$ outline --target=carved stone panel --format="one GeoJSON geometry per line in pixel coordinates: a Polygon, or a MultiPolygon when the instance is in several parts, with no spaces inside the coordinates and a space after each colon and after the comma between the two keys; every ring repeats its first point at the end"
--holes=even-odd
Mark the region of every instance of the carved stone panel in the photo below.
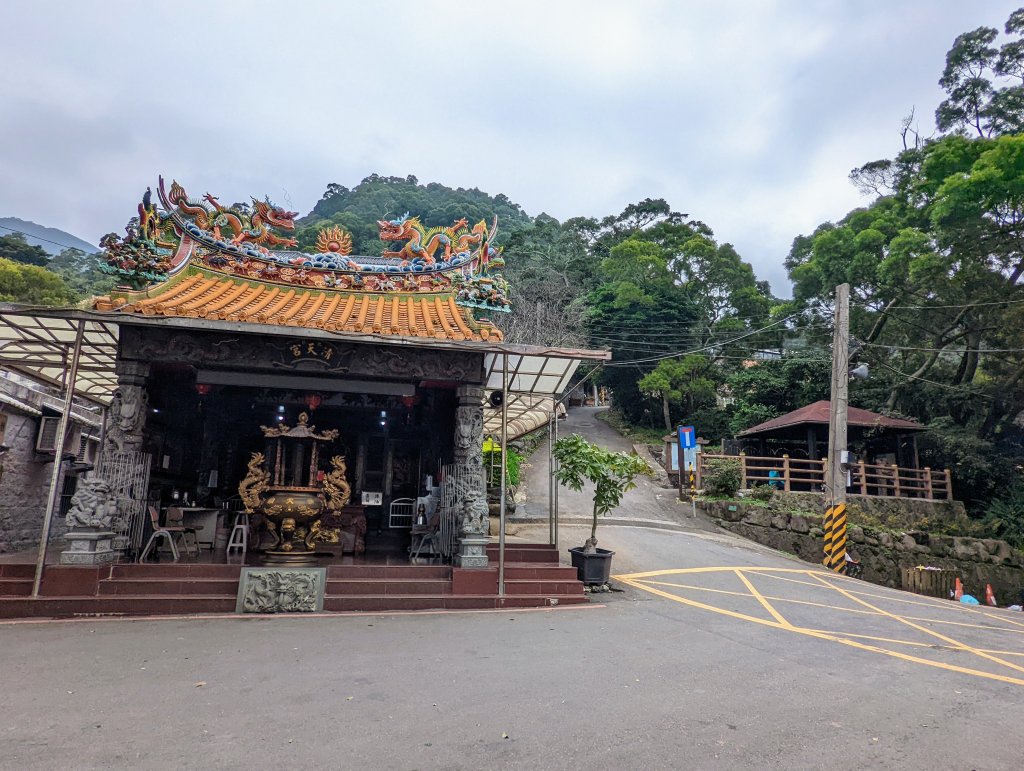
{"type": "Polygon", "coordinates": [[[483,354],[475,351],[432,349],[317,339],[306,337],[273,337],[257,334],[228,334],[220,332],[194,332],[124,326],[121,330],[120,358],[148,362],[175,362],[216,369],[280,371],[308,374],[312,373],[480,383],[483,376],[483,354]]]}
{"type": "Polygon", "coordinates": [[[270,568],[243,568],[240,578],[236,612],[249,613],[317,612],[323,609],[326,574],[326,568],[274,567],[270,568]]]}

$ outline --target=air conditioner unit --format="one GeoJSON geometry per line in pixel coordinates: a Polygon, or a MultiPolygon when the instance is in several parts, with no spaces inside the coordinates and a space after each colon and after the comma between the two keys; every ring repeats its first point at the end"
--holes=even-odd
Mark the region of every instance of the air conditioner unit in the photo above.
{"type": "MultiPolygon", "coordinates": [[[[36,452],[52,454],[56,452],[57,441],[60,418],[55,416],[44,416],[40,418],[39,428],[36,441],[36,452]]],[[[73,423],[67,431],[65,443],[65,455],[70,451],[77,453],[79,449],[78,444],[81,429],[73,423]]]]}
{"type": "Polygon", "coordinates": [[[39,426],[35,448],[37,452],[50,453],[55,453],[60,422],[60,418],[51,416],[41,416],[39,426]]]}

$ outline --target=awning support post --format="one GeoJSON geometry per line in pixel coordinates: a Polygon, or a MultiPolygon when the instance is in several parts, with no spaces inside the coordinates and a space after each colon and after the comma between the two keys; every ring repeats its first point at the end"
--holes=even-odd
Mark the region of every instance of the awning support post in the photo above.
{"type": "Polygon", "coordinates": [[[549,475],[548,496],[549,544],[554,545],[554,511],[553,507],[554,485],[554,468],[553,445],[553,428],[556,413],[553,412],[548,421],[548,453],[549,457],[548,470],[549,475]]]}
{"type": "Polygon", "coordinates": [[[506,514],[507,472],[507,427],[508,385],[508,355],[503,353],[503,370],[501,438],[501,444],[500,495],[498,589],[499,597],[505,597],[505,548],[506,514]]]}
{"type": "Polygon", "coordinates": [[[31,596],[38,598],[42,579],[52,519],[55,507],[63,460],[64,448],[73,400],[84,333],[85,321],[81,319],[78,323],[70,367],[65,380],[65,399],[61,416],[58,426],[55,454],[38,550],[35,572],[31,596]]]}

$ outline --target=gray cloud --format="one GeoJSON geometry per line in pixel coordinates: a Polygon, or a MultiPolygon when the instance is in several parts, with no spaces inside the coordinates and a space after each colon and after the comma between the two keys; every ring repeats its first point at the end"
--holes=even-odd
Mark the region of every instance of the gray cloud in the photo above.
{"type": "Polygon", "coordinates": [[[4,44],[0,84],[0,212],[60,227],[91,241],[122,226],[144,189],[159,172],[229,201],[266,193],[308,212],[330,181],[350,185],[374,171],[505,193],[533,214],[602,216],[642,197],[666,197],[673,206],[707,222],[781,292],[788,290],[782,263],[792,238],[863,203],[845,178],[850,168],[897,151],[899,119],[916,106],[924,133],[930,132],[944,55],[956,34],[983,24],[1000,27],[1016,3],[965,4],[954,0],[911,0],[878,4],[604,2],[430,3],[250,2],[147,4],[37,2],[0,7],[4,44]]]}

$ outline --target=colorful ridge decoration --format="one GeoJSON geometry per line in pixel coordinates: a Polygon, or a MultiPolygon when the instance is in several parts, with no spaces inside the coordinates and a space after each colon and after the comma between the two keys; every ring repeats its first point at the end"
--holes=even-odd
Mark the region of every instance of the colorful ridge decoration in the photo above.
{"type": "Polygon", "coordinates": [[[497,218],[470,226],[465,217],[445,226],[424,226],[416,215],[378,221],[380,236],[387,246],[381,257],[354,255],[351,234],[334,224],[319,231],[314,252],[299,251],[292,235],[296,215],[265,198],[227,207],[209,192],[199,199],[190,197],[182,185],[173,180],[168,190],[161,176],[157,190],[160,206],[152,201],[149,187],[123,238],[111,233],[103,238],[105,270],[117,276],[122,286],[108,297],[96,300],[96,309],[254,321],[258,323],[292,323],[308,319],[309,326],[368,329],[373,332],[433,336],[434,331],[451,329],[453,339],[501,339],[500,331],[459,308],[502,312],[510,310],[501,251],[491,245],[497,231],[497,218]],[[394,310],[392,323],[384,322],[384,308],[394,310]],[[365,295],[366,301],[347,301],[349,295],[365,295]],[[359,320],[363,313],[371,314],[369,323],[359,320]],[[446,308],[455,308],[459,319],[453,318],[446,308]],[[188,295],[186,303],[173,302],[188,295]],[[347,307],[355,314],[341,315],[347,307]],[[209,288],[197,294],[198,286],[209,288]]]}

